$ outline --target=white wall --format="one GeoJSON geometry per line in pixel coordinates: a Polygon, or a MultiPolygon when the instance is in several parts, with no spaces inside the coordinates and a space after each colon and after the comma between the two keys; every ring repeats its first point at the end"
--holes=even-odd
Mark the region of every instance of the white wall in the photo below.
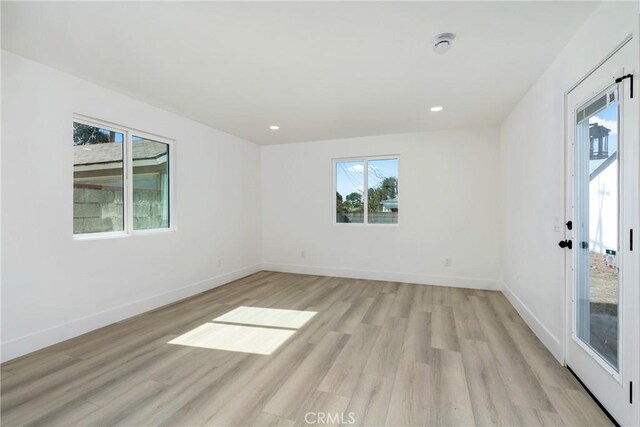
{"type": "Polygon", "coordinates": [[[497,128],[461,130],[392,135],[262,147],[262,199],[263,259],[265,268],[273,270],[481,288],[500,288],[500,242],[499,145],[497,128]],[[332,158],[382,155],[400,154],[399,178],[400,226],[378,226],[334,225],[333,202],[336,190],[332,188],[332,158]],[[452,267],[445,267],[444,258],[452,258],[452,267]]]}
{"type": "Polygon", "coordinates": [[[630,34],[634,33],[635,52],[639,50],[637,42],[639,15],[637,2],[605,2],[598,7],[556,59],[520,102],[501,127],[502,184],[505,203],[503,276],[505,293],[539,337],[557,358],[564,361],[564,253],[556,244],[563,238],[564,208],[564,93],[603,59],[630,34]]]}
{"type": "Polygon", "coordinates": [[[260,263],[260,151],[258,146],[4,51],[2,61],[2,358],[6,360],[257,271],[260,263]],[[176,139],[176,161],[173,171],[175,175],[177,231],[173,233],[92,241],[74,241],[72,237],[73,200],[72,181],[72,121],[75,112],[176,139]]]}

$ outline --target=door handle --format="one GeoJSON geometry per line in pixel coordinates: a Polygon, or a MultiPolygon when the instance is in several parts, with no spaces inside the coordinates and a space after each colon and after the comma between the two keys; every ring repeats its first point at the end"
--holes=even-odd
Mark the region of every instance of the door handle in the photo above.
{"type": "Polygon", "coordinates": [[[558,244],[560,247],[561,248],[565,248],[572,249],[572,241],[570,240],[563,240],[558,243],[558,244]]]}

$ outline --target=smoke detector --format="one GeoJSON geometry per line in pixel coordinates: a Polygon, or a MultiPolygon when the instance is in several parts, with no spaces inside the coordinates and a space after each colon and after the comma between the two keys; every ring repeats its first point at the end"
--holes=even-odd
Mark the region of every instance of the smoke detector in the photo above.
{"type": "Polygon", "coordinates": [[[451,46],[456,36],[452,33],[443,33],[436,36],[434,40],[434,44],[433,47],[436,52],[440,54],[443,54],[447,52],[451,46]]]}

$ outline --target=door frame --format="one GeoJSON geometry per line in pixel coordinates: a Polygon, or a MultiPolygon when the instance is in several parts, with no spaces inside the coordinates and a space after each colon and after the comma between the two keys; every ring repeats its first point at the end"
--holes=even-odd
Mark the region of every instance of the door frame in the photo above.
{"type": "MultiPolygon", "coordinates": [[[[576,126],[572,117],[572,110],[574,106],[569,104],[571,93],[604,65],[617,53],[630,43],[632,48],[639,45],[631,33],[617,46],[564,93],[564,163],[563,210],[565,221],[572,220],[575,224],[578,219],[573,217],[572,201],[568,197],[575,198],[574,191],[570,188],[573,184],[571,174],[573,170],[574,154],[571,145],[570,137],[571,133],[569,126],[576,126]]],[[[574,255],[573,251],[566,250],[563,258],[564,268],[563,304],[564,316],[563,364],[568,367],[568,348],[573,340],[573,322],[571,297],[573,290],[575,273],[571,270],[574,255]]],[[[636,363],[631,369],[627,368],[634,383],[629,398],[632,398],[635,407],[631,409],[634,425],[640,424],[640,394],[638,390],[640,386],[640,367],[636,363]]],[[[639,215],[637,204],[632,212],[633,218],[630,225],[620,224],[626,228],[621,231],[622,239],[619,245],[628,245],[628,238],[624,237],[628,226],[634,228],[634,252],[636,252],[637,264],[640,264],[640,246],[638,236],[640,232],[639,215]]],[[[634,99],[640,97],[640,88],[638,82],[638,70],[634,69],[636,64],[629,64],[635,81],[634,99]]],[[[628,318],[624,320],[640,328],[640,317],[638,313],[640,309],[640,298],[637,302],[638,308],[631,319],[628,318]]],[[[621,88],[618,95],[621,100],[628,95],[628,81],[621,88]]],[[[626,344],[635,346],[635,354],[640,355],[640,338],[634,342],[626,344]]],[[[621,186],[619,190],[621,199],[629,196],[629,190],[621,186]]],[[[573,232],[569,232],[563,224],[563,235],[565,239],[573,238],[573,232]]],[[[640,169],[640,148],[636,154],[636,164],[640,169]]],[[[636,170],[633,174],[637,180],[640,176],[640,172],[636,170]]],[[[619,116],[620,126],[623,126],[624,117],[619,116]]],[[[640,114],[637,116],[638,124],[636,128],[640,128],[640,114]]],[[[631,137],[636,139],[640,145],[639,134],[631,137]]],[[[622,324],[623,313],[619,313],[620,324],[622,324]]],[[[621,327],[619,340],[624,339],[621,327]]],[[[635,195],[640,198],[640,187],[635,195]]],[[[595,398],[598,392],[590,391],[595,398]]],[[[635,275],[640,278],[637,270],[635,275]]],[[[589,102],[586,98],[583,102],[589,102]]]]}

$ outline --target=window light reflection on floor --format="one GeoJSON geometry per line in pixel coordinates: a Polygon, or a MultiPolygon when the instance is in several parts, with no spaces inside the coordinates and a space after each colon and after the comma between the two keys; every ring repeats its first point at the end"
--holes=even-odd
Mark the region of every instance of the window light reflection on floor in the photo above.
{"type": "Polygon", "coordinates": [[[221,350],[266,355],[270,355],[276,350],[300,328],[310,320],[318,312],[241,306],[213,320],[213,323],[206,323],[168,342],[170,344],[221,350]]]}
{"type": "Polygon", "coordinates": [[[221,316],[217,317],[214,321],[261,326],[269,326],[273,327],[297,329],[301,327],[309,321],[317,313],[312,311],[307,311],[253,307],[241,306],[221,316]]]}

